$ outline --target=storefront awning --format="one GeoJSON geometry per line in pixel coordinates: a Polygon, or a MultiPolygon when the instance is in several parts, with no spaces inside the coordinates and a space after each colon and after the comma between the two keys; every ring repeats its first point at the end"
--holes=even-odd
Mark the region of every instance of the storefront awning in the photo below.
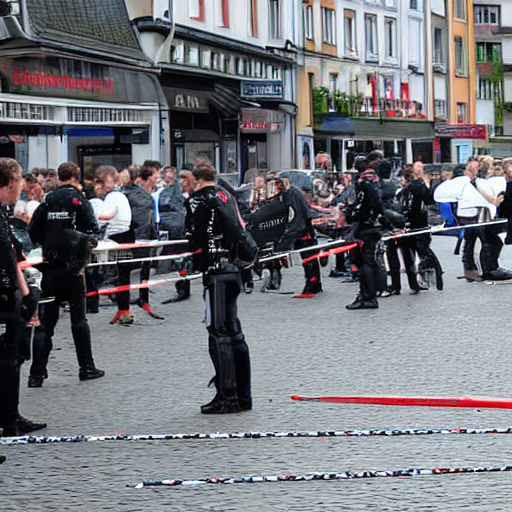
{"type": "Polygon", "coordinates": [[[435,134],[434,123],[429,121],[419,120],[398,120],[391,118],[374,119],[354,118],[353,122],[355,130],[354,138],[371,140],[378,139],[433,139],[435,134]]]}
{"type": "Polygon", "coordinates": [[[317,129],[320,131],[329,132],[335,134],[340,134],[353,135],[356,131],[354,123],[350,118],[342,116],[337,115],[333,116],[327,116],[323,117],[320,127],[317,129]]]}
{"type": "Polygon", "coordinates": [[[259,104],[242,99],[238,93],[229,87],[219,84],[214,84],[214,89],[213,93],[209,99],[209,104],[221,113],[224,117],[228,118],[237,117],[243,107],[259,107],[259,104]]]}

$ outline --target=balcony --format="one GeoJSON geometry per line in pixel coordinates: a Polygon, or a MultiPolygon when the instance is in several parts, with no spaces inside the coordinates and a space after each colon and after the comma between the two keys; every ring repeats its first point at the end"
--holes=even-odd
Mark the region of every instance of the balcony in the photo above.
{"type": "Polygon", "coordinates": [[[373,98],[365,97],[362,95],[348,95],[342,92],[336,91],[332,94],[325,88],[322,87],[313,89],[313,97],[315,126],[321,125],[323,116],[336,114],[354,118],[378,118],[427,119],[422,110],[422,103],[415,101],[406,101],[399,99],[373,98]]]}

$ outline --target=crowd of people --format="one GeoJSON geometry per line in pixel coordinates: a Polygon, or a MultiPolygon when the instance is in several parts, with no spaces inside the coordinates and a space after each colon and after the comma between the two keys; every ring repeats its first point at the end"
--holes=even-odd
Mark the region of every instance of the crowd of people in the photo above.
{"type": "MultiPolygon", "coordinates": [[[[63,304],[68,308],[79,369],[78,376],[81,381],[102,378],[106,372],[96,367],[92,351],[91,334],[86,314],[98,312],[101,277],[97,266],[87,267],[100,238],[123,244],[143,240],[176,240],[178,244],[163,246],[160,256],[190,251],[194,257],[159,262],[157,272],[180,271],[175,296],[163,303],[185,300],[190,296],[190,272],[203,272],[209,351],[215,373],[216,396],[200,410],[205,414],[241,412],[252,408],[249,351],[237,313],[237,297],[241,291],[252,292],[255,276],[267,275],[261,291],[279,290],[289,251],[299,251],[303,261],[305,286],[297,298],[311,298],[322,292],[321,267],[328,262],[315,248],[318,234],[345,241],[333,251],[335,263],[329,275],[359,282],[359,292],[347,310],[378,309],[380,299],[402,293],[401,269],[404,265],[410,293],[416,295],[428,287],[424,277],[429,269],[435,270],[437,289],[442,289],[442,270],[430,246],[432,213],[443,216],[446,222],[464,227],[462,263],[466,280],[512,279],[512,273],[499,267],[502,225],[476,225],[499,216],[508,220],[506,243],[512,243],[512,159],[504,159],[498,167],[491,157],[470,160],[465,167],[457,166],[434,183],[419,161],[406,166],[397,174],[378,151],[355,161],[354,168],[335,177],[327,175],[306,192],[292,184],[291,180],[278,174],[256,175],[250,187],[235,188],[216,177],[215,169],[204,159],[198,159],[193,168],[179,171],[151,160],[119,170],[109,165],[100,165],[85,183],[81,183],[81,170],[74,162],[64,162],[56,171],[39,169],[24,174],[15,159],[0,158],[0,228],[2,232],[0,256],[0,313],[3,329],[0,344],[0,425],[4,435],[21,435],[46,426],[22,417],[18,411],[20,366],[30,355],[32,359],[28,387],[41,387],[48,376],[48,359],[56,326],[63,304]],[[34,245],[41,246],[43,262],[22,274],[19,263],[34,245]],[[27,346],[27,325],[34,331],[32,346],[27,346]],[[482,242],[479,259],[474,255],[477,238],[482,242]],[[415,236],[388,236],[401,231],[415,236]],[[28,226],[24,233],[17,221],[28,226]],[[344,243],[353,242],[347,252],[344,243]]],[[[134,321],[132,303],[155,319],[164,319],[149,303],[148,281],[153,267],[151,248],[136,247],[117,261],[117,290],[113,298],[118,310],[109,323],[128,325],[134,321]],[[139,271],[141,286],[135,303],[131,300],[129,287],[134,269],[139,271]]]]}

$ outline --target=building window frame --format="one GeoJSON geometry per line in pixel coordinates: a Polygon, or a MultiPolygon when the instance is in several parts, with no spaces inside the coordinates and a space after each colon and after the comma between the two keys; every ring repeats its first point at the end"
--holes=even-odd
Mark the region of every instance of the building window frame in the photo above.
{"type": "Polygon", "coordinates": [[[454,36],[454,48],[455,70],[455,75],[460,76],[467,77],[467,62],[466,51],[463,37],[458,36],[454,36]]]}
{"type": "Polygon", "coordinates": [[[500,7],[496,5],[474,5],[474,24],[477,25],[500,26],[500,7]]]}
{"type": "Polygon", "coordinates": [[[464,20],[464,22],[467,18],[466,11],[466,0],[453,0],[453,7],[454,17],[457,19],[464,20]]]}
{"type": "Polygon", "coordinates": [[[397,57],[397,22],[396,18],[390,17],[385,17],[384,20],[385,32],[386,60],[391,61],[396,61],[397,57]]]}
{"type": "Polygon", "coordinates": [[[442,28],[438,27],[434,27],[433,41],[433,64],[444,65],[444,52],[443,37],[443,33],[442,28]]]}
{"type": "Polygon", "coordinates": [[[247,0],[248,4],[248,33],[249,37],[258,38],[258,25],[257,4],[257,0],[247,0]]]}
{"type": "Polygon", "coordinates": [[[217,25],[223,28],[230,28],[229,11],[229,0],[215,0],[216,13],[217,25]]]}
{"type": "Polygon", "coordinates": [[[269,39],[281,39],[282,35],[281,10],[280,0],[269,0],[268,6],[269,10],[269,39]]]}
{"type": "Polygon", "coordinates": [[[456,107],[457,124],[465,124],[467,121],[467,116],[466,118],[467,112],[466,103],[462,102],[457,102],[456,107]]]}
{"type": "Polygon", "coordinates": [[[356,25],[356,12],[349,9],[344,9],[344,52],[346,56],[357,56],[357,48],[356,25]]]}
{"type": "Polygon", "coordinates": [[[377,19],[376,15],[367,13],[365,16],[365,60],[369,62],[378,62],[378,40],[377,19]]]}
{"type": "Polygon", "coordinates": [[[322,7],[322,33],[323,43],[333,46],[336,46],[336,23],[335,10],[333,9],[322,7]]]}
{"type": "Polygon", "coordinates": [[[205,20],[205,13],[204,0],[189,0],[189,13],[190,19],[202,22],[206,21],[205,20]]]}
{"type": "Polygon", "coordinates": [[[314,33],[313,12],[313,8],[311,4],[304,4],[303,7],[304,31],[304,36],[306,40],[314,40],[314,33]]]}

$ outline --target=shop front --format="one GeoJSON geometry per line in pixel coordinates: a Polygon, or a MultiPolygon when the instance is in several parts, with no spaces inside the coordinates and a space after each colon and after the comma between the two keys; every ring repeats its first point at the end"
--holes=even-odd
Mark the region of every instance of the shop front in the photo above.
{"type": "Polygon", "coordinates": [[[488,140],[487,131],[487,125],[457,124],[445,124],[437,123],[435,126],[435,132],[436,138],[435,142],[436,162],[445,163],[458,163],[465,164],[472,155],[478,152],[478,145],[484,141],[484,145],[488,140]]]}
{"type": "Polygon", "coordinates": [[[371,152],[377,150],[381,151],[386,159],[391,160],[396,170],[405,164],[418,160],[428,163],[433,163],[433,152],[434,130],[433,123],[421,120],[404,120],[385,118],[351,118],[333,115],[323,115],[321,124],[315,130],[315,153],[324,152],[330,155],[334,171],[344,171],[351,168],[357,156],[366,156],[371,152]]]}
{"type": "Polygon", "coordinates": [[[166,136],[167,106],[157,78],[154,74],[132,68],[100,64],[96,61],[63,57],[41,53],[36,53],[22,57],[0,58],[0,80],[1,84],[0,101],[0,153],[4,152],[18,159],[26,170],[35,167],[55,168],[64,161],[71,160],[78,163],[85,173],[91,173],[98,165],[105,164],[123,167],[132,163],[140,164],[146,159],[161,160],[161,144],[165,144],[166,136]]]}

